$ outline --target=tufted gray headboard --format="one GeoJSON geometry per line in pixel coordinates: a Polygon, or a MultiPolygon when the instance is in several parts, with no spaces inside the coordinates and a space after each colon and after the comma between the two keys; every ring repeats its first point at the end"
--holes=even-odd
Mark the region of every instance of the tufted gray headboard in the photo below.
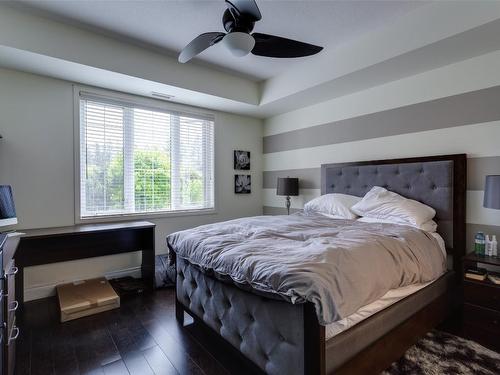
{"type": "Polygon", "coordinates": [[[457,155],[435,156],[427,157],[329,164],[321,165],[321,194],[339,193],[362,196],[374,186],[384,187],[401,195],[421,202],[432,207],[436,210],[436,221],[438,225],[438,231],[444,239],[449,252],[460,255],[465,252],[465,202],[466,180],[466,155],[461,154],[457,155]]]}

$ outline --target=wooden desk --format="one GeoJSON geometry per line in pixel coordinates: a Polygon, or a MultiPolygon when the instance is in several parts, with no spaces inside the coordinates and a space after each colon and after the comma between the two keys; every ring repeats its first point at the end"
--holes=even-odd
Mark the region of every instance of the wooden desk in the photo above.
{"type": "Polygon", "coordinates": [[[143,278],[148,288],[154,289],[155,249],[155,224],[145,221],[136,221],[108,224],[88,224],[54,228],[23,230],[25,234],[21,240],[15,256],[16,265],[19,270],[16,276],[16,295],[20,303],[24,303],[24,267],[95,257],[138,251],[142,251],[142,262],[141,269],[143,278]]]}

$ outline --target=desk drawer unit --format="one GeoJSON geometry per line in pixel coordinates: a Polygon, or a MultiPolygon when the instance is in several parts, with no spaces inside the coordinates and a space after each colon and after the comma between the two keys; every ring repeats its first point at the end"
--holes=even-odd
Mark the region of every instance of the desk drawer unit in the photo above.
{"type": "MultiPolygon", "coordinates": [[[[16,268],[14,262],[12,259],[5,275],[5,290],[7,290],[7,294],[5,304],[5,315],[9,334],[12,332],[14,328],[16,310],[18,309],[19,304],[15,297],[15,276],[17,272],[17,266],[16,268]]],[[[14,339],[9,335],[8,338],[9,342],[7,344],[9,345],[14,339]]]]}
{"type": "Polygon", "coordinates": [[[1,296],[2,302],[1,306],[2,322],[2,343],[3,351],[2,355],[3,365],[3,370],[2,374],[7,375],[13,375],[15,366],[15,343],[20,334],[20,330],[16,325],[16,314],[19,304],[16,299],[15,286],[15,278],[18,271],[13,256],[15,252],[10,249],[5,247],[2,255],[3,273],[1,280],[2,292],[1,296]]]}
{"type": "Polygon", "coordinates": [[[0,373],[4,375],[4,369],[7,362],[4,358],[5,346],[5,337],[7,333],[6,325],[4,317],[4,301],[6,298],[6,293],[4,287],[5,281],[4,283],[3,270],[3,251],[0,246],[0,271],[2,271],[0,275],[0,291],[0,322],[1,326],[0,331],[0,373]]]}

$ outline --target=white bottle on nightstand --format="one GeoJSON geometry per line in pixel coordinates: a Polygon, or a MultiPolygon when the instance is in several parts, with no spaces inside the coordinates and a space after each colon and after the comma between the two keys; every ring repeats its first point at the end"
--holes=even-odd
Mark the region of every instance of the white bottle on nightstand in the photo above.
{"type": "Polygon", "coordinates": [[[486,235],[485,240],[485,250],[484,255],[489,256],[491,256],[492,250],[491,252],[492,245],[491,247],[492,243],[489,235],[486,235]]]}
{"type": "Polygon", "coordinates": [[[497,245],[498,247],[496,235],[493,235],[492,238],[491,244],[492,254],[490,255],[494,256],[498,256],[498,250],[497,245]]]}

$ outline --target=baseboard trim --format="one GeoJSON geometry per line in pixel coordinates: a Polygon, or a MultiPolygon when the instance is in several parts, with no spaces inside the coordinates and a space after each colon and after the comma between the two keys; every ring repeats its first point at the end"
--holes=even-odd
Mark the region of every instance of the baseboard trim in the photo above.
{"type": "MultiPolygon", "coordinates": [[[[56,291],[56,286],[60,284],[78,281],[81,281],[81,279],[75,279],[73,280],[59,280],[52,283],[39,285],[34,285],[24,289],[24,302],[50,297],[55,295],[56,291]]],[[[142,267],[138,266],[120,270],[109,272],[104,275],[107,279],[110,279],[128,276],[137,277],[141,277],[141,268],[142,267]]]]}

